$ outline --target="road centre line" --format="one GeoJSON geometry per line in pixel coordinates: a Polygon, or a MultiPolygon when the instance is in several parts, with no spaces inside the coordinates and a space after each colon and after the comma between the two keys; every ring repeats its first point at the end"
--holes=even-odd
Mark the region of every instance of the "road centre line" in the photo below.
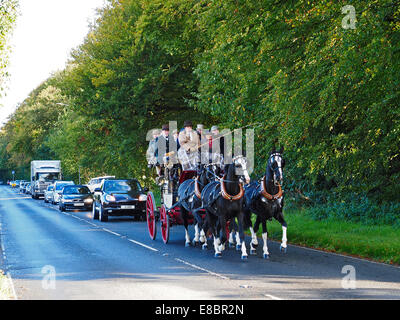
{"type": "Polygon", "coordinates": [[[146,245],[137,241],[130,239],[126,239],[129,241],[133,243],[148,249],[155,252],[159,252],[160,251],[156,249],[146,245]]]}
{"type": "MultiPolygon", "coordinates": [[[[82,221],[99,229],[103,231],[114,235],[121,238],[125,238],[130,242],[152,251],[155,252],[159,252],[159,250],[149,246],[145,244],[135,240],[127,238],[126,236],[122,236],[121,234],[117,233],[98,225],[69,213],[63,212],[62,213],[66,216],[70,216],[76,219],[82,221]]],[[[200,271],[202,271],[208,274],[219,278],[225,280],[231,280],[227,277],[222,275],[193,264],[178,258],[173,259],[178,262],[200,271]]],[[[52,209],[56,211],[60,211],[59,210],[51,206],[45,206],[52,209]]],[[[278,300],[282,300],[276,297],[270,296],[270,298],[278,300]]],[[[15,296],[17,300],[17,298],[16,294],[13,295],[15,296]]],[[[11,276],[10,279],[11,281],[11,276]]]]}
{"type": "Polygon", "coordinates": [[[187,262],[178,258],[175,258],[175,260],[186,265],[201,271],[205,272],[209,274],[220,278],[226,280],[231,280],[228,277],[221,275],[217,273],[211,271],[198,266],[187,262]]]}
{"type": "Polygon", "coordinates": [[[105,228],[102,228],[104,231],[110,233],[119,237],[121,237],[123,236],[117,233],[112,231],[105,228]]]}
{"type": "MultiPolygon", "coordinates": [[[[181,259],[177,258],[176,257],[175,261],[182,263],[193,268],[207,273],[225,280],[230,280],[229,278],[219,274],[203,268],[193,264],[187,262],[181,259]]],[[[97,225],[86,220],[71,214],[68,214],[64,212],[63,214],[68,215],[76,219],[84,222],[102,230],[106,232],[122,238],[123,236],[122,235],[97,225]]],[[[159,252],[159,250],[142,243],[132,239],[126,239],[130,242],[143,247],[154,252],[159,252]]]]}
{"type": "MultiPolygon", "coordinates": [[[[122,235],[105,228],[103,228],[84,219],[78,217],[74,215],[69,215],[71,216],[78,220],[82,221],[106,232],[112,234],[121,238],[125,238],[126,237],[122,235]]],[[[129,241],[133,243],[138,245],[155,252],[159,252],[160,251],[156,249],[146,245],[142,243],[132,239],[126,239],[129,241]]]]}

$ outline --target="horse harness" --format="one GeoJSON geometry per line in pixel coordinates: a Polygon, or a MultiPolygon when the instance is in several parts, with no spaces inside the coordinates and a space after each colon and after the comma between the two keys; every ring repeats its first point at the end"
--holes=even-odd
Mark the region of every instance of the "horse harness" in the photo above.
{"type": "Polygon", "coordinates": [[[283,196],[283,192],[282,188],[280,184],[278,184],[279,188],[279,190],[277,194],[273,195],[269,194],[266,190],[266,177],[264,176],[260,184],[261,189],[259,193],[264,199],[271,201],[275,201],[281,199],[283,196]]]}
{"type": "Polygon", "coordinates": [[[240,190],[238,194],[233,196],[227,193],[224,181],[226,181],[224,176],[224,178],[220,179],[221,192],[221,196],[225,199],[231,201],[231,202],[241,200],[244,196],[245,192],[243,187],[241,183],[239,183],[239,186],[240,190]]]}

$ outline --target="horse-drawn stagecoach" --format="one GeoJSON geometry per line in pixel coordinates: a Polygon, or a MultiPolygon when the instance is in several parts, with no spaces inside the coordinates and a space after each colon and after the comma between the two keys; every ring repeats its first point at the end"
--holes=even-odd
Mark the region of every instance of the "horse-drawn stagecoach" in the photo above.
{"type": "Polygon", "coordinates": [[[281,250],[285,252],[287,247],[286,230],[287,226],[282,214],[283,204],[283,194],[280,186],[283,177],[282,170],[284,163],[282,156],[283,148],[278,152],[273,150],[268,161],[264,177],[260,180],[250,184],[250,178],[247,172],[245,156],[235,156],[230,164],[226,164],[218,171],[217,163],[207,164],[200,164],[196,170],[182,170],[181,164],[166,164],[164,170],[164,177],[160,183],[161,197],[161,204],[158,208],[153,192],[149,192],[146,205],[146,215],[149,235],[155,241],[159,222],[163,242],[168,244],[171,226],[184,225],[186,230],[186,247],[191,243],[188,231],[188,225],[194,224],[196,233],[192,244],[203,243],[203,248],[207,247],[206,233],[211,230],[214,240],[215,257],[220,257],[229,236],[229,224],[236,226],[236,248],[242,252],[242,259],[247,259],[247,252],[244,240],[244,229],[250,228],[252,239],[250,246],[250,253],[255,255],[258,242],[256,233],[261,223],[263,230],[263,257],[268,259],[267,234],[266,222],[272,218],[276,219],[282,224],[283,234],[281,250]],[[258,216],[253,229],[251,219],[252,212],[258,216]],[[236,218],[239,225],[236,225],[236,218]]]}

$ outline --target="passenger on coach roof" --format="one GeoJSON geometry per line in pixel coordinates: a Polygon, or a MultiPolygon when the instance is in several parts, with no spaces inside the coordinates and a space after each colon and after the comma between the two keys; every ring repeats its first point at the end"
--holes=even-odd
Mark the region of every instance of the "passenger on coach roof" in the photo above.
{"type": "Polygon", "coordinates": [[[184,129],[179,134],[179,143],[181,147],[178,152],[178,156],[179,160],[182,164],[183,170],[196,170],[197,166],[199,162],[199,152],[200,141],[199,136],[197,132],[193,130],[193,125],[191,121],[184,121],[184,129]]]}

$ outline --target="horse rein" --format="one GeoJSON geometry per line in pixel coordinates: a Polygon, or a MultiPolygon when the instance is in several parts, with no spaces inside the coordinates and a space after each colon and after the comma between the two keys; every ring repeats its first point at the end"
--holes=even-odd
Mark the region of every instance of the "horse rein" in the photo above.
{"type": "MultiPolygon", "coordinates": [[[[222,178],[218,177],[215,173],[210,170],[209,170],[208,166],[209,166],[213,165],[211,164],[205,167],[205,168],[207,172],[212,174],[220,183],[221,187],[221,194],[223,198],[232,202],[232,201],[236,201],[242,199],[245,193],[244,190],[242,183],[239,183],[240,191],[237,195],[233,196],[229,194],[226,190],[225,183],[223,182],[232,182],[236,183],[238,181],[233,181],[227,180],[226,181],[225,176],[222,178]]],[[[197,197],[199,197],[199,196],[196,191],[196,187],[198,191],[198,181],[196,178],[195,192],[197,197]]],[[[201,198],[201,193],[200,196],[201,198]]]]}

